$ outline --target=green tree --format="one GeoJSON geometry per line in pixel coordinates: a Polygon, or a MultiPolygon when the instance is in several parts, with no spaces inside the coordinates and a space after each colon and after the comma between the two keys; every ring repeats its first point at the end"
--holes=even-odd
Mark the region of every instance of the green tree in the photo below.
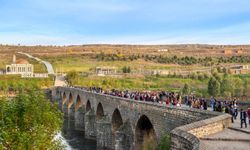
{"type": "Polygon", "coordinates": [[[68,73],[66,77],[66,79],[69,85],[72,85],[70,86],[74,85],[78,83],[79,75],[76,71],[72,71],[68,72],[68,73]]]}
{"type": "Polygon", "coordinates": [[[211,77],[208,83],[208,91],[209,95],[214,96],[219,96],[221,91],[220,90],[220,82],[213,77],[211,77]]]}
{"type": "Polygon", "coordinates": [[[123,74],[124,73],[127,73],[127,67],[125,65],[122,69],[123,74]]]}
{"type": "Polygon", "coordinates": [[[60,131],[62,124],[62,113],[58,110],[56,106],[52,104],[47,100],[45,99],[44,94],[39,91],[31,91],[28,93],[24,93],[19,95],[11,100],[3,99],[5,98],[0,99],[0,149],[25,149],[29,150],[34,149],[61,149],[62,147],[61,143],[54,139],[55,135],[60,131]]]}
{"type": "Polygon", "coordinates": [[[190,89],[188,84],[186,82],[182,90],[183,95],[184,94],[189,94],[190,93],[190,89]]]}
{"type": "Polygon", "coordinates": [[[227,77],[222,80],[221,89],[221,94],[226,97],[230,96],[231,97],[234,93],[235,85],[232,79],[232,78],[227,77]]]}

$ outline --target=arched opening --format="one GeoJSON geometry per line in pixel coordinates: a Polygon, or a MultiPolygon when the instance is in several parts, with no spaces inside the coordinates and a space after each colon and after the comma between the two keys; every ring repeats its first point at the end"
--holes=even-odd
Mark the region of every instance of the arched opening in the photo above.
{"type": "Polygon", "coordinates": [[[116,142],[115,132],[120,128],[123,123],[123,121],[119,110],[116,108],[113,113],[112,116],[111,125],[112,123],[112,147],[115,147],[115,140],[116,142]]]}
{"type": "Polygon", "coordinates": [[[66,94],[66,93],[64,91],[63,96],[63,104],[67,101],[66,97],[67,99],[66,94]]]}
{"type": "Polygon", "coordinates": [[[11,71],[10,67],[7,67],[7,72],[11,72],[11,71]]]}
{"type": "Polygon", "coordinates": [[[86,112],[90,111],[91,109],[91,105],[89,100],[88,99],[86,106],[86,112]]]}
{"type": "Polygon", "coordinates": [[[141,116],[137,123],[136,128],[135,134],[136,138],[135,140],[136,148],[134,148],[140,150],[143,149],[156,149],[157,145],[156,135],[152,124],[148,117],[144,115],[142,116],[141,116]]]}
{"type": "Polygon", "coordinates": [[[77,110],[82,106],[81,101],[81,99],[79,95],[78,94],[76,101],[75,111],[79,111],[77,110]]]}
{"type": "Polygon", "coordinates": [[[99,120],[104,116],[104,112],[103,107],[101,103],[99,103],[97,107],[96,115],[96,119],[99,120]]]}
{"type": "Polygon", "coordinates": [[[114,132],[118,130],[119,128],[123,123],[123,121],[119,110],[117,109],[116,108],[112,115],[112,131],[114,132]]]}
{"type": "Polygon", "coordinates": [[[70,108],[72,106],[73,102],[73,97],[71,93],[70,92],[68,103],[68,107],[70,108]]]}

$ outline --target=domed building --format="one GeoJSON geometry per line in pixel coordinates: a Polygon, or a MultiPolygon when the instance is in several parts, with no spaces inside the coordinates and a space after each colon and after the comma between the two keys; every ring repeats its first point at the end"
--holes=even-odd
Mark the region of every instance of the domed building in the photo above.
{"type": "Polygon", "coordinates": [[[19,74],[23,76],[29,77],[30,75],[30,77],[33,76],[33,72],[34,70],[33,65],[28,62],[28,61],[24,59],[20,59],[16,60],[16,56],[14,54],[13,57],[13,61],[11,65],[6,65],[6,74],[19,74]]]}

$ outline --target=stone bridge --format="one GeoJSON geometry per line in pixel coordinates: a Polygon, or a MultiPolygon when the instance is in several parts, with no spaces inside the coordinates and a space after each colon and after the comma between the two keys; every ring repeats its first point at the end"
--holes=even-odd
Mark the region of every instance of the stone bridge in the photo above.
{"type": "Polygon", "coordinates": [[[58,101],[60,109],[64,112],[66,117],[70,117],[75,123],[75,129],[85,131],[85,137],[91,139],[96,139],[98,149],[114,149],[125,150],[136,149],[136,150],[152,148],[153,150],[160,141],[163,136],[170,133],[171,137],[171,149],[199,149],[199,137],[212,133],[215,133],[222,130],[230,124],[230,117],[226,115],[221,115],[220,113],[183,108],[170,107],[163,106],[159,104],[138,101],[117,97],[95,93],[76,88],[62,87],[57,87],[52,90],[52,99],[58,101]]]}

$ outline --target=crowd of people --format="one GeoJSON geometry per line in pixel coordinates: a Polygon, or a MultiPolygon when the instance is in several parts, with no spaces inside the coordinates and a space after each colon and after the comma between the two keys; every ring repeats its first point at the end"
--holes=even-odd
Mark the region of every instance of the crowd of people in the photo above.
{"type": "MultiPolygon", "coordinates": [[[[164,104],[168,106],[174,106],[181,107],[182,105],[187,106],[191,108],[206,110],[210,107],[211,111],[216,111],[230,114],[232,123],[233,123],[236,118],[237,120],[238,112],[238,104],[236,99],[235,99],[231,101],[221,101],[217,100],[213,97],[212,97],[208,100],[203,98],[199,98],[193,95],[187,95],[182,98],[180,94],[179,93],[163,91],[158,92],[156,91],[148,91],[140,92],[142,91],[118,90],[114,89],[110,90],[103,90],[102,88],[98,87],[93,87],[85,88],[81,87],[77,87],[75,88],[80,88],[88,91],[96,93],[109,95],[139,101],[151,102],[156,103],[164,104]]],[[[249,119],[249,126],[250,124],[250,109],[249,107],[247,111],[243,111],[243,109],[240,110],[240,114],[241,126],[242,127],[244,123],[246,128],[247,126],[247,116],[249,119]]]]}
{"type": "Polygon", "coordinates": [[[162,91],[161,92],[151,91],[139,92],[141,91],[132,91],[126,90],[124,91],[112,89],[113,90],[104,90],[101,88],[94,87],[90,87],[89,89],[88,87],[88,91],[114,96],[130,99],[139,101],[152,102],[163,104],[164,102],[168,105],[180,106],[181,104],[181,97],[178,93],[162,91]]]}

